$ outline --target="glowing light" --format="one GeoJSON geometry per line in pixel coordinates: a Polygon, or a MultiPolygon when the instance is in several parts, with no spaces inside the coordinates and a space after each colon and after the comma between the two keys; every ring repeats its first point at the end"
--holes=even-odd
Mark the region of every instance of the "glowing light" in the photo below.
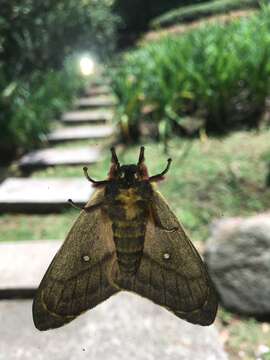
{"type": "Polygon", "coordinates": [[[80,64],[81,73],[85,76],[88,76],[94,73],[95,68],[95,64],[92,58],[88,56],[83,56],[80,60],[79,64],[80,64]]]}

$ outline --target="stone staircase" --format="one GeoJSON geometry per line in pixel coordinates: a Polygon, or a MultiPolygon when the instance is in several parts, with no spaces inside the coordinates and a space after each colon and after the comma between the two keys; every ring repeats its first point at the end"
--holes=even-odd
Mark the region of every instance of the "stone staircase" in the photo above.
{"type": "MultiPolygon", "coordinates": [[[[75,110],[67,113],[63,114],[60,126],[49,134],[47,140],[51,147],[31,152],[23,156],[18,163],[22,170],[29,172],[34,169],[51,166],[78,165],[86,165],[99,161],[101,152],[97,147],[79,147],[65,149],[55,148],[53,144],[82,140],[92,140],[101,141],[109,138],[113,136],[114,130],[112,123],[113,109],[116,102],[114,97],[110,94],[108,85],[95,86],[93,92],[89,91],[89,95],[75,102],[75,110]],[[80,110],[81,102],[83,103],[83,110],[80,110]]],[[[93,191],[91,184],[86,181],[83,176],[78,179],[33,179],[28,177],[22,178],[7,178],[0,186],[0,212],[31,212],[35,213],[59,211],[68,206],[67,201],[70,197],[79,205],[85,204],[93,191]]]]}
{"type": "MultiPolygon", "coordinates": [[[[59,248],[63,240],[37,241],[0,242],[0,321],[5,331],[1,331],[0,344],[0,360],[26,360],[30,359],[51,360],[78,360],[82,359],[113,360],[129,359],[140,360],[226,360],[227,356],[224,352],[215,326],[203,327],[192,325],[180,320],[164,309],[141,297],[124,292],[119,293],[61,329],[40,333],[35,329],[32,319],[31,298],[53,257],[59,248]]],[[[30,172],[38,168],[63,165],[85,165],[99,161],[101,154],[100,147],[75,148],[57,148],[54,143],[86,139],[100,142],[113,136],[114,130],[111,121],[115,102],[109,94],[108,84],[96,85],[88,90],[85,97],[76,102],[76,109],[63,115],[61,127],[49,134],[48,139],[50,147],[32,152],[20,158],[19,165],[23,170],[30,172]]],[[[21,178],[8,178],[0,186],[0,212],[35,213],[51,212],[63,210],[67,205],[67,199],[72,198],[78,205],[86,203],[93,191],[90,183],[86,181],[82,174],[81,178],[61,179],[38,179],[29,177],[21,178]]]]}

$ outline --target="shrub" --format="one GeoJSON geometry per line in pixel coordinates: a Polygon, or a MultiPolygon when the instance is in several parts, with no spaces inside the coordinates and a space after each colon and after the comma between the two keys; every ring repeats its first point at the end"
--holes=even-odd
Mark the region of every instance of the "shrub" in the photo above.
{"type": "Polygon", "coordinates": [[[171,10],[152,20],[150,26],[153,28],[167,27],[179,23],[189,22],[208,16],[220,14],[236,10],[242,10],[252,8],[259,8],[259,0],[216,0],[201,4],[190,5],[171,10]]]}
{"type": "Polygon", "coordinates": [[[177,128],[182,130],[193,125],[192,120],[196,121],[204,129],[221,133],[239,127],[245,127],[256,126],[265,107],[265,102],[269,92],[270,70],[270,9],[266,7],[259,15],[233,22],[226,26],[214,25],[203,26],[182,36],[164,38],[157,42],[148,44],[132,52],[126,53],[122,59],[121,67],[113,73],[113,88],[119,100],[118,115],[121,127],[125,129],[134,129],[137,134],[143,120],[156,125],[159,130],[159,134],[166,138],[174,133],[177,128]]]}
{"type": "Polygon", "coordinates": [[[76,71],[72,69],[71,61],[65,60],[75,52],[91,51],[103,59],[110,55],[114,47],[114,35],[118,18],[111,12],[111,0],[58,0],[35,0],[15,1],[3,0],[1,4],[0,27],[0,148],[4,157],[4,151],[16,150],[16,147],[30,148],[41,141],[40,140],[49,129],[50,120],[66,106],[81,82],[76,71]]]}
{"type": "Polygon", "coordinates": [[[70,59],[65,62],[64,68],[60,71],[51,70],[46,72],[36,71],[31,74],[26,80],[22,79],[13,82],[2,91],[0,99],[0,105],[3,110],[0,115],[0,126],[1,130],[0,137],[0,144],[1,160],[10,153],[13,154],[17,148],[30,149],[40,144],[44,139],[46,134],[49,130],[52,122],[60,113],[64,109],[70,105],[74,95],[83,85],[84,81],[79,74],[79,70],[74,60],[70,59]]]}
{"type": "Polygon", "coordinates": [[[61,68],[64,59],[70,54],[83,50],[93,51],[100,55],[104,55],[113,49],[115,28],[117,21],[116,16],[111,13],[111,4],[106,0],[92,1],[94,0],[48,0],[42,1],[38,0],[27,0],[23,2],[19,0],[12,1],[6,0],[1,0],[0,28],[1,48],[0,47],[1,61],[5,73],[9,80],[25,74],[29,74],[33,70],[57,69],[61,68]]]}

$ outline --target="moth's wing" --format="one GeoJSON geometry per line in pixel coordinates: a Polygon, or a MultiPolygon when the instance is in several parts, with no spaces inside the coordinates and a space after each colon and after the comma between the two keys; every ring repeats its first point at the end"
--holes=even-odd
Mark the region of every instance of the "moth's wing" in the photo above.
{"type": "MultiPolygon", "coordinates": [[[[115,249],[113,241],[113,235],[110,221],[102,209],[98,208],[89,213],[82,211],[75,222],[62,246],[55,256],[46,273],[36,293],[33,304],[33,318],[35,326],[40,330],[45,330],[59,327],[69,322],[86,310],[92,308],[118,291],[108,280],[108,273],[110,269],[111,263],[115,258],[115,249]]],[[[99,203],[104,197],[104,190],[99,190],[88,203],[87,206],[99,203]]]]}
{"type": "Polygon", "coordinates": [[[193,323],[203,325],[209,325],[214,321],[217,310],[217,296],[210,279],[205,265],[175,216],[164,199],[158,192],[154,192],[153,198],[152,209],[154,216],[151,216],[148,223],[145,237],[144,250],[139,268],[133,281],[126,281],[122,280],[119,285],[128,289],[136,292],[160,305],[165,307],[179,317],[193,323]],[[164,231],[161,227],[156,225],[155,216],[157,216],[162,226],[168,229],[177,228],[177,230],[172,232],[164,231]]]}

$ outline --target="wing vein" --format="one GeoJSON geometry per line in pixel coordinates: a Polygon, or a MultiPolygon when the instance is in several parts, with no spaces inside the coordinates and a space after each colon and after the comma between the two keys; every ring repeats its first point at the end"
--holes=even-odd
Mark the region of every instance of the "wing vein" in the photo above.
{"type": "Polygon", "coordinates": [[[149,265],[149,280],[148,289],[149,297],[151,297],[152,289],[152,263],[150,258],[149,265]]]}
{"type": "Polygon", "coordinates": [[[85,294],[84,305],[85,308],[87,308],[88,294],[90,280],[92,276],[92,274],[89,270],[88,279],[87,277],[87,282],[85,294]]]}
{"type": "Polygon", "coordinates": [[[163,290],[164,304],[167,304],[166,293],[166,284],[165,277],[163,269],[161,270],[162,282],[163,290]]]}
{"type": "Polygon", "coordinates": [[[70,314],[73,314],[73,310],[74,298],[76,292],[77,286],[77,279],[75,279],[74,286],[72,292],[70,306],[70,314]]]}
{"type": "Polygon", "coordinates": [[[176,281],[176,287],[179,300],[181,300],[181,298],[182,298],[185,305],[186,307],[186,297],[182,296],[184,297],[181,297],[181,292],[179,286],[179,281],[176,273],[175,277],[176,281]]]}
{"type": "Polygon", "coordinates": [[[133,281],[133,288],[136,293],[136,286],[137,282],[136,281],[136,276],[134,276],[133,281]]]}
{"type": "Polygon", "coordinates": [[[57,309],[62,299],[63,294],[64,290],[64,286],[62,289],[59,297],[57,303],[56,303],[54,312],[57,313],[57,309]]]}
{"type": "Polygon", "coordinates": [[[99,263],[99,296],[101,300],[102,297],[102,266],[100,262],[99,263]]]}

